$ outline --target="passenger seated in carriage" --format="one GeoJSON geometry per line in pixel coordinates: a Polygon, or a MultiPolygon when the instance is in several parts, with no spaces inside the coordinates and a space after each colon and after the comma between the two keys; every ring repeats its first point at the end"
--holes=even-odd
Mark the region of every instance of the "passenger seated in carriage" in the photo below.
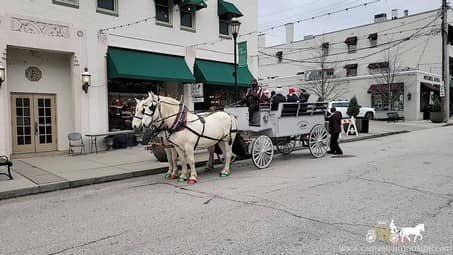
{"type": "Polygon", "coordinates": [[[244,104],[248,107],[249,111],[249,121],[252,121],[253,119],[254,112],[259,111],[259,104],[261,103],[265,103],[265,100],[264,91],[262,87],[258,86],[258,83],[256,79],[252,79],[252,88],[248,88],[245,98],[243,98],[239,103],[244,104]]]}
{"type": "Polygon", "coordinates": [[[286,98],[287,97],[283,96],[283,89],[280,87],[279,86],[276,90],[275,95],[276,96],[272,97],[271,108],[272,111],[274,111],[278,110],[278,106],[281,102],[282,103],[286,102],[286,98]]]}
{"type": "Polygon", "coordinates": [[[310,96],[310,95],[305,89],[301,88],[300,91],[299,99],[300,103],[307,103],[310,96]]]}
{"type": "Polygon", "coordinates": [[[287,100],[287,102],[298,102],[299,98],[296,93],[296,89],[294,87],[290,87],[288,91],[287,100]]]}

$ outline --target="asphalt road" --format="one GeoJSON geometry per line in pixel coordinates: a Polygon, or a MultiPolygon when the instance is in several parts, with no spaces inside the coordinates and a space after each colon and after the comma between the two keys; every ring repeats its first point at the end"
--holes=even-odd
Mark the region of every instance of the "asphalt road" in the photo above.
{"type": "Polygon", "coordinates": [[[269,169],[256,170],[248,160],[234,164],[232,176],[224,179],[217,178],[217,172],[200,173],[198,185],[192,186],[163,180],[162,175],[146,177],[8,200],[0,201],[0,254],[367,254],[453,254],[453,126],[413,132],[406,134],[346,144],[342,146],[347,155],[343,158],[331,157],[313,160],[306,150],[288,156],[278,155],[269,169]],[[388,225],[392,218],[397,228],[424,224],[423,240],[394,246],[388,241],[367,242],[366,237],[369,230],[383,220],[388,225]]]}

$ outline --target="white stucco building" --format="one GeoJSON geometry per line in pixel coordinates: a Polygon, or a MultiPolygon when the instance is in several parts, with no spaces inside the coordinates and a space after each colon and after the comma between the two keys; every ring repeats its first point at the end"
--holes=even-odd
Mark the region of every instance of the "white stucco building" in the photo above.
{"type": "MultiPolygon", "coordinates": [[[[313,88],[321,79],[342,90],[341,96],[327,99],[344,99],[348,100],[355,95],[361,105],[375,107],[377,111],[377,118],[385,117],[385,113],[389,111],[397,111],[408,120],[424,119],[423,111],[430,103],[430,95],[439,94],[442,69],[442,45],[440,29],[440,11],[436,10],[410,15],[405,10],[403,15],[399,14],[397,10],[393,10],[391,15],[384,14],[376,15],[373,23],[365,25],[313,36],[305,36],[304,40],[294,41],[294,24],[286,24],[286,43],[266,48],[265,41],[265,35],[260,35],[259,42],[259,79],[265,86],[273,88],[280,86],[284,87],[313,88]],[[391,93],[388,92],[388,83],[379,78],[387,70],[398,70],[392,83],[391,93]],[[391,103],[387,100],[390,93],[391,103]]],[[[312,93],[310,101],[315,101],[319,98],[312,93]]]]}
{"type": "Polygon", "coordinates": [[[251,77],[258,75],[257,37],[257,0],[136,0],[132,1],[116,0],[18,0],[14,1],[0,0],[0,61],[6,72],[6,78],[0,86],[0,154],[8,154],[60,150],[66,150],[68,145],[67,134],[75,130],[82,133],[128,128],[135,97],[145,96],[147,91],[175,97],[183,94],[186,102],[193,108],[192,83],[204,82],[204,98],[198,108],[203,109],[209,106],[221,104],[233,84],[233,44],[227,22],[235,16],[242,23],[238,43],[247,42],[248,58],[240,60],[239,80],[240,86],[248,86],[251,77]],[[86,67],[91,76],[91,84],[86,94],[82,87],[82,74],[86,67]],[[213,77],[204,74],[211,70],[226,72],[213,77]]]}

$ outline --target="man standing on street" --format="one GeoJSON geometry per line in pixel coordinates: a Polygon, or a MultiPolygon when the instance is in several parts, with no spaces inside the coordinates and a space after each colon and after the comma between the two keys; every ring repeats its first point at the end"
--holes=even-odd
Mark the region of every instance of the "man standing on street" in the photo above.
{"type": "Polygon", "coordinates": [[[337,111],[335,107],[330,108],[330,115],[328,111],[327,114],[326,118],[329,122],[329,131],[331,135],[330,142],[330,149],[327,153],[331,154],[342,155],[343,153],[340,147],[338,142],[339,136],[341,132],[341,123],[342,117],[341,112],[337,111]]]}

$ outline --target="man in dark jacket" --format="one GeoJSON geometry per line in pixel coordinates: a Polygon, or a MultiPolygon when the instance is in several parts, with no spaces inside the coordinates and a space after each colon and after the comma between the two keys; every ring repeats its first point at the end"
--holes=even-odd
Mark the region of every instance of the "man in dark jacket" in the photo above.
{"type": "Polygon", "coordinates": [[[330,142],[330,149],[331,150],[326,153],[333,154],[342,155],[343,153],[340,147],[338,142],[339,136],[341,132],[341,126],[342,116],[341,112],[337,111],[336,112],[336,108],[332,107],[326,118],[329,122],[329,131],[331,135],[330,142]]]}
{"type": "Polygon", "coordinates": [[[310,96],[310,94],[304,89],[300,89],[299,101],[302,103],[307,103],[310,96]]]}
{"type": "Polygon", "coordinates": [[[249,121],[253,121],[253,116],[255,111],[259,111],[259,104],[265,102],[264,91],[264,89],[258,85],[258,83],[256,79],[254,79],[250,82],[252,83],[252,88],[247,89],[246,97],[241,100],[241,104],[246,104],[249,109],[249,121]]]}
{"type": "Polygon", "coordinates": [[[275,96],[272,97],[272,99],[271,110],[273,111],[278,110],[278,107],[280,103],[282,103],[286,102],[286,98],[287,97],[283,96],[283,92],[281,87],[280,87],[276,89],[275,96]]]}

